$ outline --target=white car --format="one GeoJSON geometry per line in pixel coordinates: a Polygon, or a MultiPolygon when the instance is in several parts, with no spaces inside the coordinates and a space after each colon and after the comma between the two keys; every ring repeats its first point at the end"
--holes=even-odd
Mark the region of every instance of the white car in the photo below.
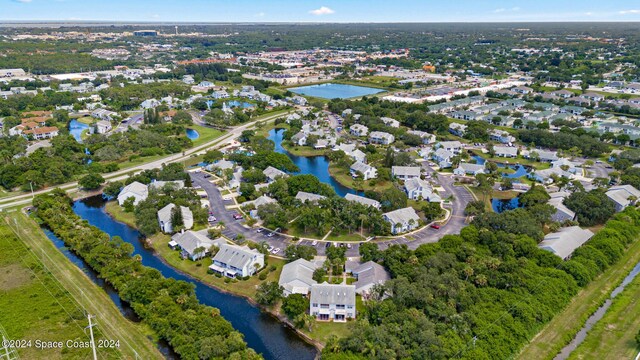
{"type": "Polygon", "coordinates": [[[280,248],[276,248],[272,250],[271,253],[274,254],[278,254],[276,253],[280,252],[280,248]]]}
{"type": "Polygon", "coordinates": [[[223,201],[231,201],[231,198],[229,197],[223,197],[223,201]]]}
{"type": "Polygon", "coordinates": [[[314,240],[312,243],[312,246],[316,246],[318,242],[316,241],[318,240],[314,240]]]}

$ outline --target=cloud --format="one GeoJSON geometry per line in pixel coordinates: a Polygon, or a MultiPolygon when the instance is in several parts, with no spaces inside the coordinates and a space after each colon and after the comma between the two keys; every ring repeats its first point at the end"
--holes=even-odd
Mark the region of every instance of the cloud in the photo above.
{"type": "Polygon", "coordinates": [[[640,14],[640,10],[636,9],[633,9],[629,10],[625,10],[618,12],[622,15],[636,14],[640,14]]]}
{"type": "Polygon", "coordinates": [[[321,6],[320,8],[313,10],[309,11],[309,13],[318,16],[327,15],[335,13],[336,12],[332,9],[325,6],[321,6]]]}
{"type": "Polygon", "coordinates": [[[15,2],[24,3],[30,3],[33,1],[31,0],[14,0],[15,2]]]}
{"type": "Polygon", "coordinates": [[[516,12],[520,10],[520,7],[515,7],[511,8],[498,8],[494,10],[493,9],[493,13],[497,13],[512,12],[516,12]]]}
{"type": "Polygon", "coordinates": [[[255,16],[256,17],[264,17],[266,14],[263,12],[258,12],[260,13],[256,13],[255,16]]]}

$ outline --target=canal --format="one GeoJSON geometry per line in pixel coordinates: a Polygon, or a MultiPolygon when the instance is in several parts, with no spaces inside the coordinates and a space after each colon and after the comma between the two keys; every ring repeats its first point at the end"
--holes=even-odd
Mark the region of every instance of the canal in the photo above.
{"type": "Polygon", "coordinates": [[[297,156],[290,153],[282,147],[284,129],[272,129],[269,133],[269,139],[275,143],[275,151],[279,153],[286,154],[300,170],[297,174],[310,174],[315,176],[322,182],[330,185],[339,196],[343,197],[349,193],[363,195],[355,190],[342,185],[331,176],[329,172],[329,160],[324,156],[315,156],[311,157],[297,156]]]}
{"type": "MultiPolygon", "coordinates": [[[[73,209],[75,213],[111,236],[119,236],[125,241],[133,245],[135,254],[140,255],[143,265],[155,268],[161,272],[164,276],[193,283],[196,294],[201,303],[220,309],[221,315],[231,323],[235,329],[242,333],[247,344],[267,359],[285,359],[308,360],[314,359],[317,352],[315,348],[304,341],[291,329],[285,326],[272,316],[263,312],[243,298],[222,292],[201,282],[191,278],[164,263],[152,250],[145,247],[140,233],[135,229],[114,220],[107,214],[104,207],[105,202],[101,196],[96,196],[74,202],[73,209]]],[[[83,269],[95,283],[103,287],[125,315],[127,306],[121,302],[115,291],[98,279],[96,274],[91,272],[81,259],[68,251],[63,251],[71,261],[83,269]]],[[[60,249],[64,244],[52,234],[46,234],[60,249]]]]}

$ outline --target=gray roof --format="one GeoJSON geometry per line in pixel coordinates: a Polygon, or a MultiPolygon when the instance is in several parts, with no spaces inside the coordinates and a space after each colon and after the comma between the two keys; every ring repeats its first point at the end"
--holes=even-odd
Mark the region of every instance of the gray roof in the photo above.
{"type": "Polygon", "coordinates": [[[317,265],[304,259],[298,259],[290,263],[284,265],[279,279],[279,283],[283,288],[290,293],[294,293],[296,289],[308,288],[317,283],[313,278],[313,273],[318,267],[317,265]]]}
{"type": "Polygon", "coordinates": [[[145,198],[148,196],[148,190],[147,186],[139,182],[135,181],[130,184],[124,187],[118,196],[119,198],[124,195],[128,193],[133,193],[145,198]]]}
{"type": "Polygon", "coordinates": [[[475,172],[482,171],[485,169],[485,165],[483,163],[482,165],[478,164],[462,162],[459,164],[459,168],[460,168],[466,172],[475,172]]]}
{"type": "Polygon", "coordinates": [[[226,240],[223,238],[219,238],[214,240],[210,239],[203,234],[197,232],[191,231],[186,231],[186,232],[174,234],[171,239],[177,243],[180,247],[191,255],[193,255],[196,248],[200,247],[204,247],[208,250],[213,245],[219,247],[223,244],[226,244],[226,240]]]}
{"type": "Polygon", "coordinates": [[[415,221],[419,221],[419,217],[415,211],[412,207],[403,208],[382,214],[394,224],[405,223],[412,219],[415,221]]]}
{"type": "Polygon", "coordinates": [[[426,181],[418,178],[415,178],[405,181],[404,186],[407,191],[411,191],[419,188],[432,190],[432,186],[426,181]]]}
{"type": "Polygon", "coordinates": [[[350,168],[351,170],[358,171],[362,173],[366,173],[367,171],[371,170],[372,167],[371,166],[358,161],[355,162],[355,163],[350,166],[350,168]]]}
{"type": "MultiPolygon", "coordinates": [[[[159,220],[166,223],[171,221],[172,210],[174,209],[176,205],[171,203],[161,209],[157,212],[157,216],[159,220]]],[[[184,206],[180,206],[181,211],[184,223],[186,224],[189,220],[193,221],[193,215],[190,209],[184,206]]]]}
{"type": "Polygon", "coordinates": [[[346,200],[360,203],[364,205],[372,206],[376,208],[378,208],[382,205],[378,201],[361,196],[349,193],[344,196],[346,200]]]}
{"type": "Polygon", "coordinates": [[[496,146],[493,148],[497,155],[498,154],[517,155],[517,149],[516,147],[496,146]]]}
{"type": "Polygon", "coordinates": [[[550,251],[563,259],[567,259],[575,250],[591,238],[594,234],[589,230],[581,228],[577,226],[570,227],[564,228],[558,232],[546,235],[543,241],[538,246],[539,248],[550,251]]]}
{"type": "Polygon", "coordinates": [[[247,265],[251,265],[255,256],[259,257],[264,255],[255,250],[253,250],[246,246],[242,247],[235,245],[225,244],[221,244],[220,249],[213,259],[215,261],[226,264],[228,266],[232,266],[236,268],[242,269],[247,265]]]}
{"type": "Polygon", "coordinates": [[[352,274],[358,278],[355,284],[356,288],[356,292],[367,291],[369,286],[377,284],[383,284],[390,279],[390,276],[384,267],[373,261],[369,261],[365,263],[352,270],[352,274]]]}
{"type": "Polygon", "coordinates": [[[262,173],[270,179],[274,179],[278,177],[283,176],[285,176],[283,177],[289,176],[284,172],[271,166],[268,166],[262,173]]]}
{"type": "Polygon", "coordinates": [[[616,203],[626,207],[632,202],[628,199],[631,197],[635,197],[637,201],[640,200],[640,191],[634,187],[630,185],[623,185],[619,186],[615,186],[610,188],[606,193],[607,196],[616,203]]]}
{"type": "Polygon", "coordinates": [[[263,195],[253,201],[254,206],[257,208],[260,206],[272,203],[276,203],[277,201],[269,196],[263,195]]]}
{"type": "Polygon", "coordinates": [[[393,166],[392,169],[392,174],[395,176],[420,176],[421,174],[421,168],[419,167],[403,166],[393,166]]]}
{"type": "Polygon", "coordinates": [[[174,181],[154,181],[150,183],[148,187],[151,189],[155,189],[156,190],[164,188],[165,185],[170,184],[175,188],[177,189],[181,189],[185,186],[185,182],[182,180],[178,180],[174,181]]]}
{"type": "Polygon", "coordinates": [[[356,288],[354,285],[330,284],[325,282],[321,284],[315,284],[311,286],[311,293],[310,302],[316,304],[334,304],[355,305],[356,288]]]}
{"type": "Polygon", "coordinates": [[[310,202],[316,202],[320,200],[324,199],[327,197],[320,195],[311,193],[300,191],[296,194],[295,198],[300,201],[303,202],[309,201],[310,202]]]}

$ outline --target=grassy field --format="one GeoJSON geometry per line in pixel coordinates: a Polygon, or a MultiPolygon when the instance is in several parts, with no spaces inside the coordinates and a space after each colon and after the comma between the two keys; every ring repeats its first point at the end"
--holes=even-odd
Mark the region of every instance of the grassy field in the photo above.
{"type": "MultiPolygon", "coordinates": [[[[180,256],[179,251],[173,250],[168,247],[168,243],[170,239],[169,235],[163,234],[156,234],[150,239],[153,247],[164,260],[173,267],[190,275],[195,278],[220,289],[243,296],[246,296],[255,300],[256,287],[264,281],[259,280],[258,276],[254,276],[245,281],[232,280],[231,282],[225,282],[225,278],[219,278],[213,275],[207,273],[208,268],[212,262],[211,258],[207,257],[199,261],[183,260],[180,256]]],[[[282,268],[284,264],[284,260],[269,257],[267,268],[263,270],[268,273],[266,281],[278,281],[282,268]],[[269,272],[270,265],[276,265],[276,271],[269,272]]]]}
{"type": "Polygon", "coordinates": [[[194,124],[186,127],[195,130],[199,133],[199,137],[193,141],[194,146],[198,146],[211,141],[225,134],[225,132],[215,129],[194,124]]]}
{"type": "MultiPolygon", "coordinates": [[[[161,360],[162,356],[150,339],[153,333],[146,325],[133,323],[124,318],[106,293],[96,285],[76,266],[69,261],[46,237],[35,222],[21,213],[15,212],[4,217],[0,226],[0,273],[11,274],[0,281],[0,322],[12,339],[40,339],[50,341],[64,341],[69,340],[90,341],[84,329],[87,325],[86,312],[96,315],[97,326],[93,329],[98,339],[120,340],[120,346],[117,350],[98,349],[98,358],[120,358],[135,359],[137,354],[138,358],[161,360]],[[12,229],[17,231],[18,237],[13,233],[12,229]]],[[[91,350],[66,348],[49,350],[39,350],[34,348],[20,350],[19,355],[25,359],[45,358],[50,359],[86,359],[91,357],[91,350]]]]}
{"type": "MultiPolygon", "coordinates": [[[[524,347],[518,357],[523,360],[534,359],[552,359],[564,346],[570,342],[575,334],[580,330],[587,319],[609,296],[611,292],[627,275],[640,260],[640,241],[637,241],[629,247],[619,261],[578,293],[563,311],[555,316],[536,336],[529,344],[524,347]]],[[[636,335],[631,329],[631,336],[636,335]]],[[[616,357],[605,357],[613,359],[616,357]]]]}
{"type": "Polygon", "coordinates": [[[585,340],[571,355],[570,359],[632,359],[638,354],[639,348],[634,338],[640,329],[640,310],[640,277],[636,277],[625,289],[622,293],[617,296],[603,318],[589,331],[585,340]]]}
{"type": "MultiPolygon", "coordinates": [[[[329,167],[329,172],[332,177],[342,185],[350,188],[354,188],[354,183],[353,178],[348,170],[339,168],[338,166],[332,163],[329,167]]],[[[374,185],[370,185],[370,180],[362,181],[362,191],[370,190],[374,190],[380,192],[388,189],[392,187],[393,183],[390,181],[385,181],[380,183],[376,180],[374,180],[374,185]]]]}
{"type": "Polygon", "coordinates": [[[122,207],[117,203],[119,202],[115,201],[110,201],[106,203],[105,208],[106,212],[110,215],[117,221],[124,223],[132,227],[136,227],[135,220],[135,215],[132,213],[128,213],[124,211],[122,207]]]}
{"type": "Polygon", "coordinates": [[[328,149],[315,149],[311,147],[307,146],[290,146],[284,143],[283,141],[282,145],[287,151],[294,155],[299,156],[307,157],[318,156],[324,156],[328,149]]]}

